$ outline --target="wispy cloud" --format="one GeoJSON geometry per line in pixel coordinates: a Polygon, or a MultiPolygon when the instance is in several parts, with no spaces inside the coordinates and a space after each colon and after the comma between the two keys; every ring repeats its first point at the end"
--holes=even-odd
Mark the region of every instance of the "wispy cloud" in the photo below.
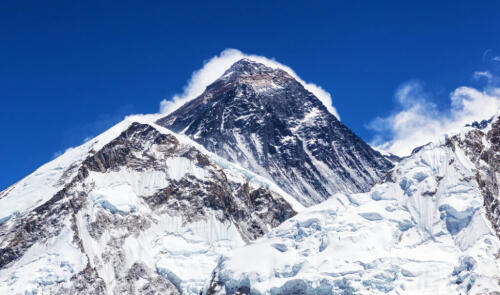
{"type": "Polygon", "coordinates": [[[488,71],[476,71],[475,73],[474,71],[473,78],[476,80],[481,80],[479,79],[484,78],[489,82],[491,82],[493,77],[493,75],[488,71]]]}
{"type": "MultiPolygon", "coordinates": [[[[378,117],[369,124],[368,128],[374,130],[376,134],[371,144],[380,149],[402,156],[408,155],[416,147],[435,140],[448,131],[462,127],[468,123],[489,118],[497,113],[500,106],[500,89],[490,83],[482,90],[465,86],[459,87],[450,93],[450,107],[446,110],[440,110],[433,101],[431,94],[425,92],[423,84],[417,81],[410,81],[399,87],[395,94],[398,110],[386,117],[378,117]]],[[[473,76],[478,78],[485,77],[491,82],[496,79],[488,72],[478,72],[473,76]]]]}
{"type": "Polygon", "coordinates": [[[487,58],[490,53],[494,51],[490,48],[488,49],[486,49],[483,53],[482,58],[483,64],[486,60],[487,62],[487,58]]]}
{"type": "Polygon", "coordinates": [[[264,64],[273,68],[279,68],[284,70],[300,82],[308,90],[318,97],[330,112],[340,119],[337,111],[332,104],[332,98],[330,94],[319,86],[311,83],[307,83],[300,78],[291,68],[280,63],[275,60],[260,56],[247,54],[235,49],[226,49],[218,55],[213,57],[206,62],[201,69],[193,72],[192,76],[188,83],[184,89],[183,93],[175,95],[172,99],[165,99],[160,102],[160,112],[164,114],[168,114],[174,111],[187,102],[202,94],[206,87],[220,77],[235,62],[243,58],[247,58],[264,64]]]}
{"type": "Polygon", "coordinates": [[[485,63],[496,62],[494,63],[500,62],[500,56],[496,54],[495,53],[493,49],[489,48],[490,49],[486,49],[483,53],[482,58],[483,63],[485,63]]]}

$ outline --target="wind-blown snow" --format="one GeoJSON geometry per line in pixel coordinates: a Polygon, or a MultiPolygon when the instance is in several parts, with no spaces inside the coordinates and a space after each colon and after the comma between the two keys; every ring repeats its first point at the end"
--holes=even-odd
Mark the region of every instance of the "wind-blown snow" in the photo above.
{"type": "MultiPolygon", "coordinates": [[[[172,99],[164,99],[160,104],[160,112],[164,115],[171,113],[186,103],[202,94],[206,87],[222,76],[227,69],[234,63],[244,58],[256,61],[274,69],[279,68],[285,71],[293,77],[304,86],[304,88],[312,93],[323,103],[330,113],[334,115],[340,120],[338,113],[332,103],[331,94],[319,86],[311,83],[307,83],[298,76],[291,68],[280,63],[273,59],[269,59],[265,57],[256,55],[249,55],[235,49],[226,49],[216,56],[207,61],[201,69],[194,72],[183,93],[179,95],[175,95],[172,99]]],[[[265,91],[265,89],[260,89],[260,91],[265,91]]]]}

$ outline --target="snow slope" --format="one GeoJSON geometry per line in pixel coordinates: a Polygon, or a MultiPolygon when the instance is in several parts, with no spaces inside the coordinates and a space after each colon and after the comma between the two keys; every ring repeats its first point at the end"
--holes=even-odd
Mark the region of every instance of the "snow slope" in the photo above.
{"type": "Polygon", "coordinates": [[[260,236],[304,207],[270,181],[210,153],[187,137],[179,136],[153,123],[155,116],[132,116],[83,145],[69,150],[22,180],[0,193],[0,294],[53,294],[57,293],[100,294],[142,293],[155,294],[198,294],[209,278],[219,256],[260,236]]]}
{"type": "Polygon", "coordinates": [[[394,167],[390,181],[376,185],[370,192],[358,194],[338,194],[323,203],[309,208],[277,227],[264,237],[248,245],[233,251],[220,260],[210,284],[204,291],[209,294],[233,294],[238,292],[246,294],[457,294],[498,294],[500,290],[500,242],[487,215],[481,190],[476,179],[477,167],[474,159],[479,155],[467,144],[455,144],[458,138],[471,138],[469,132],[479,132],[471,128],[465,128],[457,133],[447,134],[441,141],[423,147],[394,167]]]}
{"type": "Polygon", "coordinates": [[[97,150],[119,135],[123,131],[133,122],[141,122],[145,123],[154,121],[157,116],[153,115],[139,115],[128,117],[102,134],[78,147],[67,149],[62,155],[42,166],[29,175],[0,193],[0,220],[8,220],[13,214],[26,212],[46,202],[57,192],[63,188],[65,184],[64,179],[70,179],[75,176],[77,172],[77,168],[88,155],[91,150],[97,150]]]}
{"type": "Polygon", "coordinates": [[[65,153],[0,193],[0,294],[240,294],[499,294],[500,290],[500,182],[500,118],[496,118],[448,133],[440,141],[417,148],[411,156],[393,161],[372,149],[326,112],[320,102],[283,71],[277,71],[243,60],[202,95],[168,117],[158,120],[159,116],[132,116],[90,141],[65,153]],[[168,127],[179,118],[180,136],[155,123],[159,122],[168,127]],[[253,172],[225,159],[237,160],[252,168],[253,172]],[[302,112],[291,112],[292,101],[302,112]],[[302,204],[311,205],[330,197],[320,204],[305,208],[302,204]],[[204,139],[203,145],[194,142],[191,138],[204,139]]]}

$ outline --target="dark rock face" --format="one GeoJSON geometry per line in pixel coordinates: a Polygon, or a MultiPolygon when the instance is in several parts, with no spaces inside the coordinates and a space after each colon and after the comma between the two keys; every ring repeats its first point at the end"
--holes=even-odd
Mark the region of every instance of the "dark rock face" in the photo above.
{"type": "Polygon", "coordinates": [[[58,192],[49,200],[32,211],[22,215],[17,215],[7,222],[0,226],[0,240],[5,247],[0,248],[0,268],[3,268],[22,257],[27,250],[36,243],[46,241],[50,238],[58,235],[66,220],[73,214],[80,210],[85,201],[86,196],[85,192],[78,192],[73,189],[79,181],[83,179],[86,172],[83,167],[78,175],[69,182],[63,189],[58,192]]]}
{"type": "Polygon", "coordinates": [[[166,135],[158,132],[152,126],[134,123],[119,136],[86,160],[82,165],[92,171],[104,173],[109,170],[118,170],[124,167],[138,171],[149,169],[163,170],[167,168],[161,159],[152,157],[150,152],[153,145],[162,150],[166,157],[183,157],[193,160],[198,167],[202,167],[207,170],[210,176],[207,181],[188,174],[178,181],[170,180],[171,184],[153,195],[144,197],[147,203],[153,208],[168,209],[170,215],[182,215],[186,222],[191,222],[206,216],[206,209],[221,211],[220,221],[231,220],[235,222],[243,237],[249,241],[257,238],[268,232],[268,226],[275,227],[285,220],[297,214],[282,197],[263,188],[253,189],[247,183],[242,185],[230,181],[223,171],[219,169],[203,154],[195,148],[181,145],[173,135],[166,135]],[[141,153],[142,157],[134,156],[141,153]]]}
{"type": "Polygon", "coordinates": [[[486,136],[487,140],[490,144],[489,148],[481,153],[480,157],[487,165],[479,167],[477,177],[484,199],[484,205],[486,209],[488,218],[489,218],[499,238],[500,238],[500,209],[499,186],[500,182],[499,178],[500,168],[500,119],[497,119],[492,125],[491,129],[486,136]]]}
{"type": "Polygon", "coordinates": [[[127,167],[139,171],[146,169],[162,170],[166,167],[163,165],[152,156],[149,155],[144,151],[150,148],[153,144],[162,145],[164,153],[172,153],[179,144],[178,140],[172,135],[161,134],[152,127],[148,125],[142,124],[135,122],[119,136],[106,145],[92,156],[89,157],[84,161],[83,166],[92,171],[105,173],[108,169],[117,171],[120,167],[127,167]],[[137,157],[133,152],[142,153],[142,157],[137,157]]]}
{"type": "Polygon", "coordinates": [[[287,219],[292,217],[297,213],[284,200],[262,188],[253,189],[247,184],[240,185],[229,182],[223,175],[213,175],[217,181],[207,181],[201,182],[191,177],[185,177],[179,181],[175,181],[166,188],[151,196],[145,198],[147,203],[156,210],[166,210],[175,216],[181,212],[185,222],[192,222],[207,217],[207,209],[222,213],[218,217],[219,221],[229,220],[233,221],[246,241],[250,241],[262,236],[268,231],[268,226],[275,227],[287,219]]]}
{"type": "MultiPolygon", "coordinates": [[[[499,178],[500,168],[500,117],[495,120],[491,119],[487,121],[481,121],[486,123],[480,126],[475,126],[476,129],[470,131],[462,138],[459,136],[454,136],[447,140],[453,150],[457,144],[462,149],[475,165],[477,169],[476,176],[476,180],[482,193],[487,216],[491,223],[498,237],[500,238],[500,210],[499,187],[500,182],[499,178]],[[491,129],[485,133],[483,129],[489,124],[491,124],[491,129]],[[486,146],[484,142],[488,143],[486,146]]],[[[470,126],[474,127],[474,123],[470,126]]]]}
{"type": "Polygon", "coordinates": [[[161,119],[157,123],[174,131],[186,134],[207,148],[230,161],[237,162],[257,173],[271,178],[286,191],[306,205],[317,203],[340,191],[348,191],[355,192],[366,191],[384,175],[392,166],[391,162],[379,153],[375,151],[328,111],[318,98],[308,91],[297,81],[283,70],[269,68],[261,64],[244,59],[234,64],[220,79],[207,87],[205,92],[173,113],[161,119]]]}

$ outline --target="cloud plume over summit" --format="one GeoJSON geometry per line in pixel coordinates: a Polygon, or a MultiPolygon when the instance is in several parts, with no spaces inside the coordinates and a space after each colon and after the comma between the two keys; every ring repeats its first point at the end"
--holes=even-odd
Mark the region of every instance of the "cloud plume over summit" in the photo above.
{"type": "Polygon", "coordinates": [[[333,115],[340,119],[337,111],[332,104],[331,94],[326,91],[321,87],[311,83],[307,83],[298,76],[291,68],[271,59],[261,56],[253,55],[249,55],[235,49],[226,49],[218,55],[213,57],[206,62],[201,69],[194,72],[181,94],[177,94],[171,99],[165,99],[160,102],[160,112],[164,114],[169,114],[187,102],[202,94],[206,87],[216,80],[234,63],[243,58],[245,58],[256,61],[273,68],[279,68],[287,72],[303,85],[306,89],[314,94],[325,106],[333,115]]]}

